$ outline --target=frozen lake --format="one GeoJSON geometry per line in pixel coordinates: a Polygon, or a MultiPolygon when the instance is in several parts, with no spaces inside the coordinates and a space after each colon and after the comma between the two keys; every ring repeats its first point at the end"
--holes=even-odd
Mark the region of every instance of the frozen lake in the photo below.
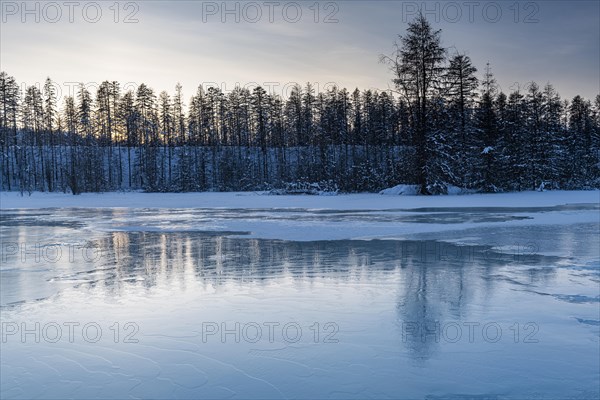
{"type": "Polygon", "coordinates": [[[5,202],[1,215],[2,253],[0,291],[2,334],[0,398],[407,398],[448,399],[599,398],[600,381],[600,228],[597,192],[583,201],[516,204],[509,202],[484,206],[472,198],[441,200],[417,207],[374,197],[372,202],[331,199],[268,199],[268,209],[253,197],[244,208],[244,198],[210,204],[139,207],[101,208],[96,204],[73,204],[74,208],[44,208],[38,203],[5,202]]]}

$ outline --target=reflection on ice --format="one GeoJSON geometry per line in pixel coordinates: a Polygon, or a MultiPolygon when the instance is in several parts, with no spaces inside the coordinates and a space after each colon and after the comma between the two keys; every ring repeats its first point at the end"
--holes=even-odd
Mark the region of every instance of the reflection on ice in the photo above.
{"type": "MultiPolygon", "coordinates": [[[[251,238],[239,231],[176,229],[191,218],[213,220],[198,210],[151,211],[113,210],[65,210],[47,215],[18,212],[2,218],[3,256],[0,282],[2,334],[1,397],[30,398],[84,397],[223,398],[354,398],[377,397],[412,398],[561,398],[573,396],[598,398],[599,286],[598,225],[590,222],[557,226],[523,225],[500,228],[472,227],[444,231],[444,235],[423,232],[401,240],[335,240],[293,241],[251,238]],[[128,224],[141,229],[118,229],[128,224]]],[[[360,213],[344,212],[334,217],[355,222],[360,213]]],[[[236,210],[220,211],[219,218],[235,218],[236,210]]],[[[258,218],[262,212],[249,209],[242,218],[258,218]]],[[[480,218],[473,214],[458,218],[462,221],[480,218]]]]}

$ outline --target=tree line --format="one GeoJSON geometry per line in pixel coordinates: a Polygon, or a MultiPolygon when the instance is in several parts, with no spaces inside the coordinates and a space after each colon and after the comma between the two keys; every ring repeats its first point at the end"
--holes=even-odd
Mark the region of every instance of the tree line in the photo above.
{"type": "Polygon", "coordinates": [[[199,88],[186,104],[178,83],[172,96],[141,84],[134,90],[122,91],[117,81],[103,81],[93,94],[81,84],[75,97],[67,96],[59,108],[54,83],[48,78],[42,88],[28,86],[22,92],[15,78],[0,72],[1,190],[85,192],[123,190],[170,191],[201,191],[262,190],[316,185],[324,190],[375,191],[401,183],[418,185],[422,194],[444,194],[450,185],[476,191],[491,192],[548,189],[600,188],[600,94],[593,103],[579,96],[563,101],[550,83],[542,87],[533,82],[506,94],[498,89],[489,63],[480,78],[468,55],[450,52],[441,46],[441,32],[434,30],[422,15],[410,23],[406,34],[399,37],[393,54],[381,56],[381,61],[390,65],[395,89],[386,91],[331,88],[318,93],[311,85],[293,87],[286,100],[258,86],[252,90],[238,87],[226,94],[216,87],[199,88]]]}

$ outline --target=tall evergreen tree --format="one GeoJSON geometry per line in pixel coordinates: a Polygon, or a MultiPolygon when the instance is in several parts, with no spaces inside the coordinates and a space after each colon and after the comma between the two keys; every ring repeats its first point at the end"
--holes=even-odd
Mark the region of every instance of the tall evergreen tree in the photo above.
{"type": "Polygon", "coordinates": [[[400,36],[400,43],[396,45],[396,52],[390,57],[382,57],[382,60],[388,62],[394,75],[394,82],[399,93],[403,96],[410,108],[415,128],[415,144],[417,159],[417,182],[420,187],[420,194],[428,194],[427,184],[435,177],[427,177],[426,168],[429,156],[427,148],[431,133],[429,121],[432,115],[430,106],[436,97],[440,87],[443,73],[443,63],[445,59],[445,50],[441,45],[441,31],[433,29],[425,17],[421,13],[415,20],[409,23],[406,36],[400,36]]]}
{"type": "Polygon", "coordinates": [[[446,141],[449,145],[447,161],[449,167],[453,169],[456,181],[450,183],[463,187],[481,187],[480,171],[479,164],[468,161],[478,159],[483,149],[481,138],[475,131],[473,114],[475,102],[477,97],[478,80],[475,74],[477,70],[472,64],[471,59],[463,54],[457,54],[450,59],[445,78],[447,86],[446,91],[448,113],[445,128],[446,141]]]}
{"type": "Polygon", "coordinates": [[[19,167],[17,162],[18,158],[17,138],[18,126],[20,93],[18,85],[15,79],[4,72],[0,72],[0,144],[2,153],[0,165],[2,172],[0,177],[2,184],[8,190],[12,190],[17,183],[17,172],[19,167]]]}
{"type": "Polygon", "coordinates": [[[496,108],[498,105],[502,112],[505,110],[506,97],[502,92],[498,97],[498,102],[495,106],[494,101],[496,89],[496,82],[493,76],[489,63],[487,63],[482,84],[482,91],[476,114],[476,119],[475,123],[479,139],[480,145],[478,154],[473,158],[475,167],[479,170],[478,179],[476,185],[486,192],[495,192],[499,191],[501,186],[500,163],[501,154],[500,153],[500,128],[496,108]]]}
{"type": "Polygon", "coordinates": [[[590,102],[585,100],[580,96],[575,96],[571,102],[569,110],[569,122],[566,147],[570,164],[568,168],[568,179],[567,186],[571,188],[578,188],[585,187],[597,177],[597,164],[598,160],[592,145],[593,141],[593,123],[591,106],[590,102]]]}

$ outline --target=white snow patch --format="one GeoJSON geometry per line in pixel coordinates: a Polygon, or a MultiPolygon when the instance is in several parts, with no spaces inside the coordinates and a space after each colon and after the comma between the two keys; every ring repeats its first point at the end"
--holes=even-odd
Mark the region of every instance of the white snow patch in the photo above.
{"type": "Polygon", "coordinates": [[[31,196],[26,195],[22,196],[17,192],[0,192],[0,209],[77,208],[215,208],[219,209],[236,208],[257,208],[261,209],[280,208],[330,209],[337,210],[374,210],[405,209],[427,207],[537,207],[585,203],[600,204],[600,190],[563,191],[558,190],[543,192],[535,191],[487,194],[481,193],[459,196],[383,196],[371,193],[355,194],[342,194],[335,196],[284,195],[280,196],[271,196],[261,192],[240,192],[164,193],[123,192],[87,193],[75,196],[70,194],[34,192],[31,196]]]}
{"type": "Polygon", "coordinates": [[[447,194],[450,195],[457,195],[462,194],[466,191],[464,189],[453,185],[447,185],[447,194]]]}
{"type": "Polygon", "coordinates": [[[384,195],[417,195],[419,190],[419,185],[411,185],[401,184],[390,188],[385,189],[379,192],[379,194],[384,195]]]}
{"type": "MultiPolygon", "coordinates": [[[[390,188],[385,189],[379,192],[379,194],[384,195],[404,195],[413,196],[418,194],[419,190],[419,185],[413,185],[401,184],[390,188]]],[[[471,194],[475,193],[474,191],[448,184],[446,185],[447,189],[447,194],[452,195],[471,194]]]]}

